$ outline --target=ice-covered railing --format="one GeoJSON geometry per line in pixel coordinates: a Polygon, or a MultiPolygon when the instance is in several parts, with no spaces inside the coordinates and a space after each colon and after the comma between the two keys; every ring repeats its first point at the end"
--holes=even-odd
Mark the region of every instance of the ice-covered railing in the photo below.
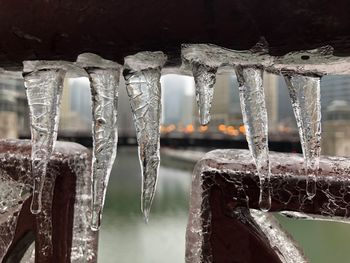
{"type": "MultiPolygon", "coordinates": [[[[259,208],[259,177],[250,154],[247,150],[217,150],[209,153],[197,164],[193,176],[189,219],[186,237],[186,262],[190,263],[203,262],[228,262],[233,258],[238,259],[248,255],[246,250],[254,247],[254,252],[244,262],[306,262],[303,254],[291,240],[289,236],[281,230],[279,226],[272,222],[269,215],[255,210],[259,208]],[[264,258],[262,253],[266,253],[270,251],[270,259],[264,258]],[[279,257],[277,261],[272,255],[279,257]]],[[[271,212],[280,212],[290,217],[305,219],[337,220],[346,221],[350,216],[350,179],[349,175],[350,167],[350,158],[321,157],[315,197],[310,199],[306,189],[307,177],[304,173],[302,167],[304,161],[302,156],[297,154],[270,153],[271,175],[271,212]]]]}
{"type": "MultiPolygon", "coordinates": [[[[196,95],[201,125],[207,125],[210,120],[210,110],[214,92],[215,76],[217,71],[228,70],[236,73],[240,88],[240,97],[244,123],[246,127],[247,140],[259,174],[261,187],[260,200],[262,210],[268,210],[270,205],[270,191],[269,180],[270,174],[268,148],[268,118],[265,103],[265,95],[262,85],[263,71],[284,75],[286,80],[299,130],[305,161],[305,174],[309,175],[308,191],[310,199],[314,196],[320,151],[321,126],[320,103],[320,77],[325,74],[350,74],[350,59],[333,56],[331,47],[327,46],[312,50],[295,52],[278,57],[269,56],[267,43],[262,40],[250,50],[241,51],[231,50],[208,44],[183,44],[182,49],[182,68],[175,71],[185,72],[192,71],[196,85],[196,95]]],[[[79,56],[76,63],[55,61],[24,61],[24,75],[30,109],[33,148],[32,153],[32,171],[35,178],[34,185],[32,209],[33,214],[40,212],[41,189],[45,178],[46,163],[54,146],[57,133],[60,97],[64,75],[89,76],[91,84],[93,111],[93,136],[94,140],[93,175],[93,203],[94,209],[92,227],[97,230],[100,224],[103,204],[111,166],[116,155],[117,133],[116,119],[117,111],[118,85],[121,66],[113,61],[106,60],[94,54],[84,54],[79,56]]],[[[124,72],[138,139],[143,181],[142,188],[142,210],[147,220],[154,194],[159,163],[159,128],[161,97],[161,89],[159,81],[162,67],[166,61],[166,56],[161,52],[141,52],[125,58],[124,72]]]]}
{"type": "Polygon", "coordinates": [[[333,47],[327,46],[312,50],[289,53],[280,57],[276,57],[268,55],[268,45],[263,39],[250,50],[246,51],[229,50],[218,46],[207,44],[186,44],[182,46],[183,69],[191,69],[196,80],[196,91],[202,125],[207,123],[201,119],[204,111],[205,119],[210,119],[209,112],[214,90],[215,74],[218,70],[235,71],[239,85],[240,100],[244,124],[246,129],[246,135],[250,151],[260,178],[260,206],[262,210],[269,211],[270,203],[270,170],[268,148],[268,119],[265,102],[265,96],[262,84],[264,70],[276,74],[282,74],[285,78],[289,91],[291,101],[299,130],[301,144],[305,160],[304,165],[305,174],[308,175],[307,191],[310,199],[314,197],[316,190],[316,179],[319,168],[318,166],[321,149],[321,113],[320,80],[321,76],[327,74],[350,74],[350,59],[333,56],[333,47]]]}
{"type": "MultiPolygon", "coordinates": [[[[98,230],[101,223],[102,211],[109,177],[116,154],[118,137],[117,130],[117,119],[118,89],[121,66],[117,63],[102,58],[94,54],[86,53],[80,55],[75,63],[51,61],[25,61],[23,73],[26,88],[29,107],[32,139],[32,171],[34,179],[33,190],[33,199],[31,209],[32,213],[41,213],[42,191],[45,180],[47,163],[53,150],[57,135],[59,110],[63,79],[66,73],[75,76],[88,76],[91,84],[93,127],[93,141],[92,178],[93,183],[92,196],[92,205],[93,209],[91,226],[93,230],[98,230]]],[[[148,216],[154,196],[159,167],[160,118],[161,114],[161,90],[160,83],[161,69],[166,60],[166,56],[161,52],[141,52],[125,58],[124,74],[131,106],[133,113],[139,147],[139,154],[143,180],[142,187],[142,198],[141,207],[146,220],[148,220],[148,216]]]]}
{"type": "Polygon", "coordinates": [[[74,143],[57,143],[55,149],[50,158],[47,167],[47,175],[43,187],[42,210],[40,214],[30,214],[30,206],[31,200],[30,196],[33,178],[30,171],[31,161],[31,146],[30,141],[10,140],[0,140],[0,186],[1,190],[0,219],[0,257],[3,262],[26,262],[20,258],[25,254],[29,254],[31,259],[33,254],[28,247],[35,240],[35,262],[97,262],[97,233],[90,230],[91,205],[91,184],[90,175],[91,155],[89,150],[74,143]]]}
{"type": "MultiPolygon", "coordinates": [[[[94,54],[81,54],[75,62],[49,61],[25,61],[23,70],[30,111],[32,138],[32,170],[34,181],[33,188],[32,213],[41,213],[42,191],[45,180],[47,163],[53,150],[57,134],[60,98],[64,76],[68,75],[89,77],[91,86],[93,124],[92,122],[93,137],[92,180],[92,207],[91,228],[97,231],[101,223],[102,210],[110,171],[116,155],[117,139],[117,108],[119,76],[122,68],[134,120],[139,148],[140,163],[142,170],[142,211],[147,221],[154,196],[158,173],[161,105],[161,86],[159,81],[167,57],[161,51],[155,52],[144,51],[125,57],[124,67],[115,62],[104,59],[94,54]]],[[[246,128],[246,136],[254,166],[259,177],[259,195],[258,202],[261,210],[268,211],[272,206],[271,197],[275,187],[269,182],[272,175],[268,145],[268,120],[264,90],[262,84],[264,71],[276,74],[281,74],[285,77],[298,127],[305,161],[302,164],[308,201],[312,201],[318,191],[317,179],[321,171],[319,167],[321,133],[320,94],[320,78],[326,74],[350,74],[350,58],[333,56],[331,47],[327,46],[312,50],[295,52],[277,57],[268,55],[268,44],[262,41],[249,50],[241,51],[231,50],[208,44],[183,44],[182,49],[182,67],[175,69],[175,72],[192,73],[196,86],[196,98],[199,110],[199,120],[202,125],[207,125],[210,120],[210,110],[214,92],[216,73],[222,71],[235,72],[237,76],[243,120],[246,128]]],[[[169,73],[171,68],[163,71],[169,73]]]]}

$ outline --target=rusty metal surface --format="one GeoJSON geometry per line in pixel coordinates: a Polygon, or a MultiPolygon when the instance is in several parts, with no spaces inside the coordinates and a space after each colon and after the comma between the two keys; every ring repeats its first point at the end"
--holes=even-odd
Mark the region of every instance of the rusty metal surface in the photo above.
{"type": "MultiPolygon", "coordinates": [[[[73,143],[58,143],[48,165],[48,171],[43,196],[43,211],[36,216],[30,213],[30,197],[25,201],[20,212],[14,238],[3,262],[12,262],[18,252],[18,244],[28,233],[32,232],[35,238],[36,262],[55,262],[59,263],[71,262],[71,252],[73,238],[74,214],[76,198],[77,178],[84,175],[78,173],[76,169],[72,169],[74,160],[78,155],[88,159],[88,165],[90,162],[90,152],[85,148],[73,143]]],[[[30,170],[30,157],[31,147],[29,141],[12,141],[0,140],[0,163],[1,169],[5,171],[15,180],[22,180],[30,170]]],[[[97,232],[95,232],[95,238],[93,246],[96,253],[97,251],[97,232]]],[[[96,262],[97,258],[86,259],[86,262],[96,262]]],[[[27,242],[32,241],[28,238],[27,242]]]]}
{"type": "MultiPolygon", "coordinates": [[[[197,164],[192,182],[192,186],[189,221],[187,231],[187,258],[197,257],[196,253],[205,259],[213,257],[215,262],[226,262],[232,256],[242,259],[233,262],[258,262],[250,255],[251,260],[245,261],[247,252],[253,253],[254,249],[248,248],[256,241],[257,253],[275,253],[272,249],[267,246],[264,236],[255,231],[248,225],[242,224],[239,214],[232,218],[232,211],[239,208],[252,209],[259,209],[259,180],[255,166],[247,150],[217,150],[209,153],[197,164]]],[[[298,154],[270,153],[271,171],[272,206],[270,212],[293,211],[322,216],[331,220],[350,217],[350,197],[349,193],[350,183],[350,158],[322,157],[317,178],[317,190],[316,195],[313,199],[309,199],[306,192],[306,179],[302,156],[298,154]]],[[[291,247],[298,248],[291,242],[291,247]]],[[[302,257],[302,253],[298,256],[302,257]]]]}
{"type": "Polygon", "coordinates": [[[71,0],[53,1],[35,0],[31,1],[9,0],[1,0],[0,5],[0,67],[11,68],[20,68],[22,60],[55,59],[74,61],[79,54],[85,52],[93,52],[122,64],[124,56],[143,50],[163,50],[170,58],[170,64],[178,64],[180,56],[180,44],[185,43],[211,43],[230,48],[242,50],[250,49],[262,36],[266,38],[272,55],[281,55],[289,51],[315,48],[327,44],[333,45],[337,55],[350,55],[350,6],[347,0],[328,1],[324,0],[285,1],[275,0],[262,1],[258,0],[217,0],[213,1],[203,0],[154,1],[90,0],[71,0]]]}

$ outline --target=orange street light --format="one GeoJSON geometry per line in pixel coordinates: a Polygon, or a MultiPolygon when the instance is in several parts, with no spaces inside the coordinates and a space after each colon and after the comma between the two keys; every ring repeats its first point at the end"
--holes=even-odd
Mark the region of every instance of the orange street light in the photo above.
{"type": "Polygon", "coordinates": [[[218,130],[222,132],[225,132],[226,130],[226,125],[222,124],[221,123],[218,127],[218,130]]]}
{"type": "Polygon", "coordinates": [[[244,125],[242,125],[239,127],[239,131],[243,134],[246,134],[246,130],[244,125]]]}
{"type": "Polygon", "coordinates": [[[206,126],[200,126],[199,129],[200,132],[206,132],[208,129],[208,127],[206,126]]]}

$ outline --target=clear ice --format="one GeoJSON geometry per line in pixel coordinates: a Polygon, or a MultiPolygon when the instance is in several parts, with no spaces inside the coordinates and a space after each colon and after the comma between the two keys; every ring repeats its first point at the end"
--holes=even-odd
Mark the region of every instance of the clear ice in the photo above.
{"type": "Polygon", "coordinates": [[[216,67],[221,72],[231,66],[240,65],[245,66],[260,65],[265,68],[267,72],[279,74],[287,70],[300,74],[316,72],[320,74],[347,75],[350,71],[349,63],[350,59],[346,57],[333,56],[333,48],[330,46],[324,46],[316,49],[308,50],[304,50],[288,53],[282,56],[272,56],[268,54],[268,43],[262,38],[251,50],[233,50],[211,44],[182,44],[181,49],[182,62],[182,70],[190,70],[190,66],[192,62],[201,63],[211,67],[216,67]]]}
{"type": "Polygon", "coordinates": [[[4,170],[0,169],[0,233],[2,233],[0,240],[0,261],[2,261],[7,251],[10,246],[15,233],[17,222],[18,217],[22,207],[23,202],[28,198],[30,194],[29,187],[21,182],[16,181],[9,176],[4,170]]]}
{"type": "Polygon", "coordinates": [[[316,177],[319,167],[319,161],[321,149],[321,115],[320,92],[320,77],[305,76],[299,75],[286,75],[285,78],[287,84],[294,113],[299,131],[300,139],[305,162],[305,170],[308,176],[306,190],[309,197],[312,198],[316,193],[316,177]]]}
{"type": "Polygon", "coordinates": [[[197,104],[199,109],[200,121],[200,125],[207,125],[210,120],[210,110],[214,92],[214,86],[216,79],[216,74],[217,68],[208,66],[204,64],[194,62],[192,65],[192,71],[195,82],[196,98],[197,104]]]}
{"type": "Polygon", "coordinates": [[[322,215],[308,214],[300,212],[288,211],[283,211],[279,213],[288,218],[296,219],[301,220],[313,220],[331,222],[339,222],[347,224],[350,224],[350,221],[346,218],[336,216],[328,215],[322,215]]]}
{"type": "Polygon", "coordinates": [[[134,120],[135,124],[137,137],[140,163],[141,167],[142,179],[141,210],[147,223],[150,210],[154,198],[157,180],[160,161],[159,146],[160,148],[160,127],[161,105],[161,87],[160,83],[161,69],[166,60],[166,56],[161,52],[141,52],[125,58],[124,72],[124,76],[126,83],[127,92],[129,97],[134,120]]]}
{"type": "Polygon", "coordinates": [[[283,263],[296,263],[294,262],[303,263],[308,263],[308,261],[299,247],[294,241],[291,237],[289,233],[284,230],[278,221],[272,214],[268,213],[264,213],[257,210],[251,209],[250,214],[251,217],[255,222],[268,240],[268,244],[270,245],[283,263]]]}
{"type": "Polygon", "coordinates": [[[255,162],[260,181],[260,190],[259,205],[262,211],[268,211],[271,206],[270,183],[270,168],[268,148],[268,133],[267,112],[265,102],[265,97],[263,85],[263,70],[259,68],[237,66],[236,71],[237,79],[239,83],[239,87],[240,101],[244,124],[246,128],[246,137],[251,154],[255,162]]]}
{"type": "Polygon", "coordinates": [[[69,167],[76,175],[76,187],[74,209],[73,228],[73,232],[71,248],[70,262],[80,263],[97,262],[97,252],[96,241],[98,237],[98,232],[92,230],[91,225],[92,205],[92,190],[91,169],[91,161],[92,163],[90,152],[82,146],[77,145],[73,149],[71,144],[67,147],[61,141],[60,145],[64,148],[68,148],[75,153],[73,158],[69,154],[69,167]]]}
{"type": "Polygon", "coordinates": [[[33,196],[31,206],[31,211],[33,214],[37,214],[41,212],[42,202],[42,193],[46,172],[48,162],[52,153],[57,136],[58,123],[59,119],[59,108],[65,71],[64,69],[56,68],[39,69],[23,73],[30,115],[32,146],[32,165],[33,187],[33,196]]]}
{"type": "Polygon", "coordinates": [[[96,231],[100,228],[106,192],[111,170],[116,157],[118,137],[117,126],[117,115],[118,93],[119,82],[121,66],[111,61],[105,60],[94,54],[87,53],[79,56],[76,63],[84,67],[89,76],[91,88],[92,102],[93,130],[93,139],[92,178],[93,184],[92,197],[92,217],[91,228],[96,231]]]}

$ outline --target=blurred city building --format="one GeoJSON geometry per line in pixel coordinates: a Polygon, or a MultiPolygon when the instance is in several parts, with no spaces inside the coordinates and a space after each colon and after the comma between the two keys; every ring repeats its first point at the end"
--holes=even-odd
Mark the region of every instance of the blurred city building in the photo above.
{"type": "MultiPolygon", "coordinates": [[[[81,78],[73,78],[65,79],[62,99],[60,121],[59,136],[67,137],[76,136],[91,137],[92,121],[91,96],[89,78],[83,77],[81,78]]],[[[120,137],[130,137],[135,135],[135,131],[131,111],[128,97],[126,93],[125,84],[123,78],[121,78],[119,86],[118,101],[118,132],[120,137]]]]}
{"type": "Polygon", "coordinates": [[[172,74],[168,74],[161,77],[162,91],[162,100],[163,102],[162,109],[163,107],[162,122],[165,125],[169,125],[174,124],[180,127],[184,127],[194,122],[194,114],[193,110],[194,100],[194,81],[192,77],[187,76],[183,76],[172,74]]]}
{"type": "Polygon", "coordinates": [[[326,155],[341,156],[350,156],[350,105],[347,101],[343,100],[333,100],[330,104],[326,109],[324,116],[322,136],[322,153],[326,155]]]}
{"type": "Polygon", "coordinates": [[[277,99],[278,103],[278,126],[277,128],[278,132],[291,132],[295,134],[298,133],[297,128],[296,122],[293,111],[291,102],[290,100],[288,88],[283,77],[279,76],[277,76],[278,86],[278,91],[276,99],[277,99]]]}
{"type": "Polygon", "coordinates": [[[264,87],[265,94],[266,100],[266,104],[268,116],[268,122],[270,134],[272,132],[276,132],[278,127],[279,115],[279,109],[278,111],[279,103],[278,96],[279,91],[279,87],[278,76],[273,74],[264,73],[263,85],[264,87]]]}
{"type": "Polygon", "coordinates": [[[217,131],[217,129],[221,124],[238,126],[242,125],[242,116],[240,106],[239,94],[238,85],[235,74],[217,74],[215,86],[214,96],[212,104],[211,113],[211,121],[209,125],[209,131],[217,131]]]}
{"type": "Polygon", "coordinates": [[[321,95],[322,117],[322,154],[340,156],[350,156],[350,76],[324,76],[321,81],[321,95]]]}
{"type": "Polygon", "coordinates": [[[321,80],[321,87],[322,111],[323,115],[325,115],[328,110],[327,106],[328,107],[333,101],[340,100],[347,101],[350,105],[350,76],[324,76],[321,80]]]}
{"type": "MultiPolygon", "coordinates": [[[[245,130],[243,124],[240,105],[238,85],[235,74],[219,73],[217,77],[211,111],[211,123],[206,127],[200,126],[198,118],[198,107],[195,100],[195,91],[193,77],[168,74],[161,77],[162,87],[163,110],[161,131],[163,136],[180,138],[185,137],[217,139],[234,137],[238,140],[245,140],[245,130]]],[[[324,76],[321,81],[322,119],[323,123],[322,132],[323,154],[338,155],[350,155],[350,95],[350,76],[324,76]]],[[[7,74],[0,73],[0,138],[30,138],[28,106],[22,77],[20,73],[5,72],[7,74]]],[[[91,140],[91,105],[90,86],[87,78],[67,78],[64,83],[59,128],[59,137],[66,139],[82,136],[91,140]]],[[[270,141],[289,140],[298,140],[298,134],[289,96],[284,79],[280,76],[264,73],[264,84],[269,123],[270,141]]],[[[135,131],[128,97],[126,93],[124,80],[121,78],[119,89],[118,114],[118,131],[120,138],[135,139],[135,131]]]]}
{"type": "Polygon", "coordinates": [[[84,77],[80,78],[66,78],[64,82],[61,105],[60,113],[59,134],[64,134],[65,136],[84,135],[89,135],[91,132],[91,107],[90,84],[88,78],[84,77]]]}
{"type": "Polygon", "coordinates": [[[0,138],[17,138],[25,134],[29,134],[29,119],[28,108],[25,94],[25,90],[23,82],[19,73],[9,72],[4,73],[0,73],[0,138]]]}

